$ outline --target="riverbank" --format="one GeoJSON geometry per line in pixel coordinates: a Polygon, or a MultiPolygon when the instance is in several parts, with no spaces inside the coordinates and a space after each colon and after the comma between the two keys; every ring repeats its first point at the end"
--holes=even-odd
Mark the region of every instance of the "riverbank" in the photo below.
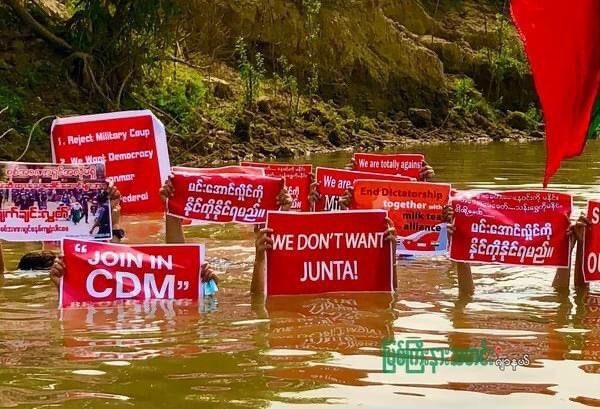
{"type": "MultiPolygon", "coordinates": [[[[6,5],[0,4],[0,137],[0,160],[50,161],[49,131],[52,117],[131,109],[151,109],[166,124],[172,163],[204,166],[239,160],[287,159],[343,149],[366,151],[401,148],[415,143],[466,142],[543,139],[538,110],[533,105],[532,86],[513,32],[505,18],[494,14],[499,10],[494,2],[441,3],[440,8],[430,3],[387,1],[378,8],[358,1],[347,9],[326,1],[322,4],[317,48],[321,51],[310,58],[306,45],[303,9],[271,3],[271,20],[258,12],[262,4],[257,0],[241,6],[219,1],[214,6],[220,32],[218,52],[210,53],[212,43],[189,42],[185,52],[156,67],[109,101],[96,87],[90,87],[91,78],[67,55],[56,50],[25,26],[6,5]],[[355,34],[338,38],[329,18],[336,15],[355,34]],[[317,61],[318,85],[312,91],[306,74],[317,61]],[[261,79],[248,89],[248,69],[261,79]],[[299,32],[283,34],[276,30],[284,23],[287,30],[295,26],[299,32]],[[369,15],[369,24],[356,24],[363,14],[369,15]],[[377,39],[377,49],[370,49],[371,38],[377,39]],[[243,34],[247,40],[242,46],[238,40],[243,34]],[[247,64],[241,65],[242,48],[247,64]],[[512,45],[502,48],[502,40],[512,45]]],[[[58,34],[69,17],[68,9],[65,16],[54,19],[58,34]]],[[[200,38],[209,34],[201,27],[185,28],[200,38]]],[[[55,6],[61,2],[46,0],[40,3],[55,6]]]]}

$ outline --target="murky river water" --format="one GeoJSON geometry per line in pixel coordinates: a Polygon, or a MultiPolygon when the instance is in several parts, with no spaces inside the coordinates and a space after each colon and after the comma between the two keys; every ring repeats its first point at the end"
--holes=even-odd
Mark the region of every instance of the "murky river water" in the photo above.
{"type": "MultiPolygon", "coordinates": [[[[56,291],[45,274],[11,273],[0,279],[0,407],[45,408],[257,408],[261,407],[420,408],[562,408],[600,405],[600,292],[593,285],[590,292],[558,296],[551,287],[554,271],[534,268],[475,267],[476,292],[472,298],[458,298],[455,276],[447,259],[399,261],[399,288],[395,296],[373,295],[274,299],[263,305],[251,302],[249,291],[253,258],[252,233],[248,228],[218,226],[187,232],[194,240],[207,243],[210,260],[222,276],[218,306],[206,306],[204,313],[190,307],[173,307],[167,304],[97,310],[73,310],[58,314],[56,291]],[[394,335],[398,339],[419,336],[428,347],[439,346],[462,348],[478,346],[482,340],[511,358],[528,355],[532,365],[501,371],[495,366],[445,366],[420,374],[382,373],[381,341],[394,335]]],[[[409,151],[424,153],[437,171],[437,180],[451,182],[458,188],[497,188],[539,187],[543,172],[544,150],[541,144],[446,145],[414,147],[409,151]]],[[[589,145],[583,158],[567,163],[554,180],[553,189],[574,193],[579,210],[588,198],[600,199],[600,142],[589,145]]],[[[126,218],[124,223],[130,241],[161,242],[162,222],[157,218],[126,218]]],[[[316,158],[315,164],[342,166],[351,154],[345,153],[316,158]]],[[[39,248],[39,244],[6,246],[10,267],[24,250],[39,248]]]]}

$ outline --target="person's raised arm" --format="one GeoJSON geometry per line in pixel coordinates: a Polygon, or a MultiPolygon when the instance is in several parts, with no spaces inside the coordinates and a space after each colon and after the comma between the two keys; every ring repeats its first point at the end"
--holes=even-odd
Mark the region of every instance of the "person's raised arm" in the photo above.
{"type": "Polygon", "coordinates": [[[391,242],[391,249],[393,264],[393,289],[396,290],[398,286],[397,271],[397,259],[395,254],[396,248],[396,241],[397,237],[396,234],[396,230],[393,222],[390,218],[386,218],[387,229],[384,236],[385,240],[391,242]]]}
{"type": "Polygon", "coordinates": [[[273,242],[271,235],[274,230],[265,228],[258,229],[258,225],[255,231],[255,242],[256,254],[253,268],[253,272],[251,286],[251,295],[264,295],[265,277],[265,270],[266,250],[272,248],[273,242]]]}
{"type": "Polygon", "coordinates": [[[50,270],[50,276],[51,280],[58,289],[61,277],[65,274],[66,270],[66,266],[65,265],[63,256],[59,254],[55,259],[53,264],[50,270]]]}
{"type": "Polygon", "coordinates": [[[120,204],[121,200],[121,196],[120,192],[114,184],[113,182],[110,182],[107,188],[108,197],[110,201],[111,207],[111,218],[113,234],[111,242],[116,243],[120,243],[124,236],[124,230],[120,226],[121,212],[121,208],[120,204]]]}
{"type": "MultiPolygon", "coordinates": [[[[590,225],[589,220],[582,214],[576,223],[570,226],[567,232],[570,240],[570,251],[576,246],[575,268],[574,283],[576,288],[583,288],[587,287],[583,277],[582,263],[583,255],[583,238],[585,231],[590,225]]],[[[552,286],[559,292],[568,292],[570,284],[570,266],[567,268],[558,268],[552,283],[552,286]]]]}
{"type": "MultiPolygon", "coordinates": [[[[185,243],[185,236],[183,230],[182,221],[180,218],[169,215],[165,211],[165,242],[168,244],[185,243]]],[[[174,187],[172,181],[173,176],[171,174],[168,179],[159,191],[166,209],[166,202],[169,197],[173,197],[175,193],[174,187]]]]}
{"type": "MultiPolygon", "coordinates": [[[[474,284],[471,269],[469,264],[461,262],[455,262],[454,264],[456,268],[459,291],[459,295],[470,295],[474,293],[474,284]]],[[[454,218],[454,212],[450,204],[444,207],[443,215],[443,219],[447,224],[448,242],[455,231],[454,218]]]]}
{"type": "Polygon", "coordinates": [[[315,177],[312,173],[311,176],[311,181],[310,190],[308,198],[308,200],[310,207],[311,211],[315,211],[315,205],[321,198],[321,196],[319,192],[319,183],[315,181],[315,177]]]}
{"type": "Polygon", "coordinates": [[[341,196],[339,200],[340,210],[348,210],[352,207],[354,196],[354,189],[355,188],[351,187],[350,188],[346,190],[345,195],[341,196]]]}
{"type": "Polygon", "coordinates": [[[427,182],[427,181],[431,181],[435,175],[435,173],[432,167],[428,165],[425,161],[423,161],[421,170],[420,171],[419,180],[427,182]]]}
{"type": "MultiPolygon", "coordinates": [[[[272,239],[270,236],[273,231],[257,224],[254,231],[255,235],[255,246],[256,252],[251,285],[251,294],[257,296],[264,295],[265,275],[265,270],[266,250],[272,248],[272,239]]],[[[287,189],[285,187],[278,195],[277,201],[281,211],[289,211],[293,200],[287,189]]]]}
{"type": "Polygon", "coordinates": [[[583,259],[584,255],[583,240],[584,235],[587,229],[591,228],[591,221],[582,214],[578,220],[575,224],[573,228],[573,235],[576,241],[576,253],[574,273],[574,284],[576,288],[586,288],[590,286],[585,282],[583,274],[583,259]]]}

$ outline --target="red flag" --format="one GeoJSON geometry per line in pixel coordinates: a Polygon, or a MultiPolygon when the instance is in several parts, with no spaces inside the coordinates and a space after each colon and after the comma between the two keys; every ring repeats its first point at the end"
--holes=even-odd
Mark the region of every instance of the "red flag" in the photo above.
{"type": "Polygon", "coordinates": [[[600,88],[600,0],[579,0],[568,2],[561,0],[512,0],[511,5],[512,16],[524,42],[545,119],[547,156],[544,187],[559,168],[562,160],[580,155],[583,150],[590,127],[593,107],[600,88]]]}

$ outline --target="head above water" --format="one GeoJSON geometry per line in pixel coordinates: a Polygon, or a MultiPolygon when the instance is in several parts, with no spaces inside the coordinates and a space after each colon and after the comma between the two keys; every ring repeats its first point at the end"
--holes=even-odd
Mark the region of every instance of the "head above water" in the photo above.
{"type": "Polygon", "coordinates": [[[52,252],[48,251],[40,251],[36,252],[31,252],[24,255],[19,262],[18,267],[19,270],[47,270],[51,268],[56,258],[56,254],[52,252]]]}

